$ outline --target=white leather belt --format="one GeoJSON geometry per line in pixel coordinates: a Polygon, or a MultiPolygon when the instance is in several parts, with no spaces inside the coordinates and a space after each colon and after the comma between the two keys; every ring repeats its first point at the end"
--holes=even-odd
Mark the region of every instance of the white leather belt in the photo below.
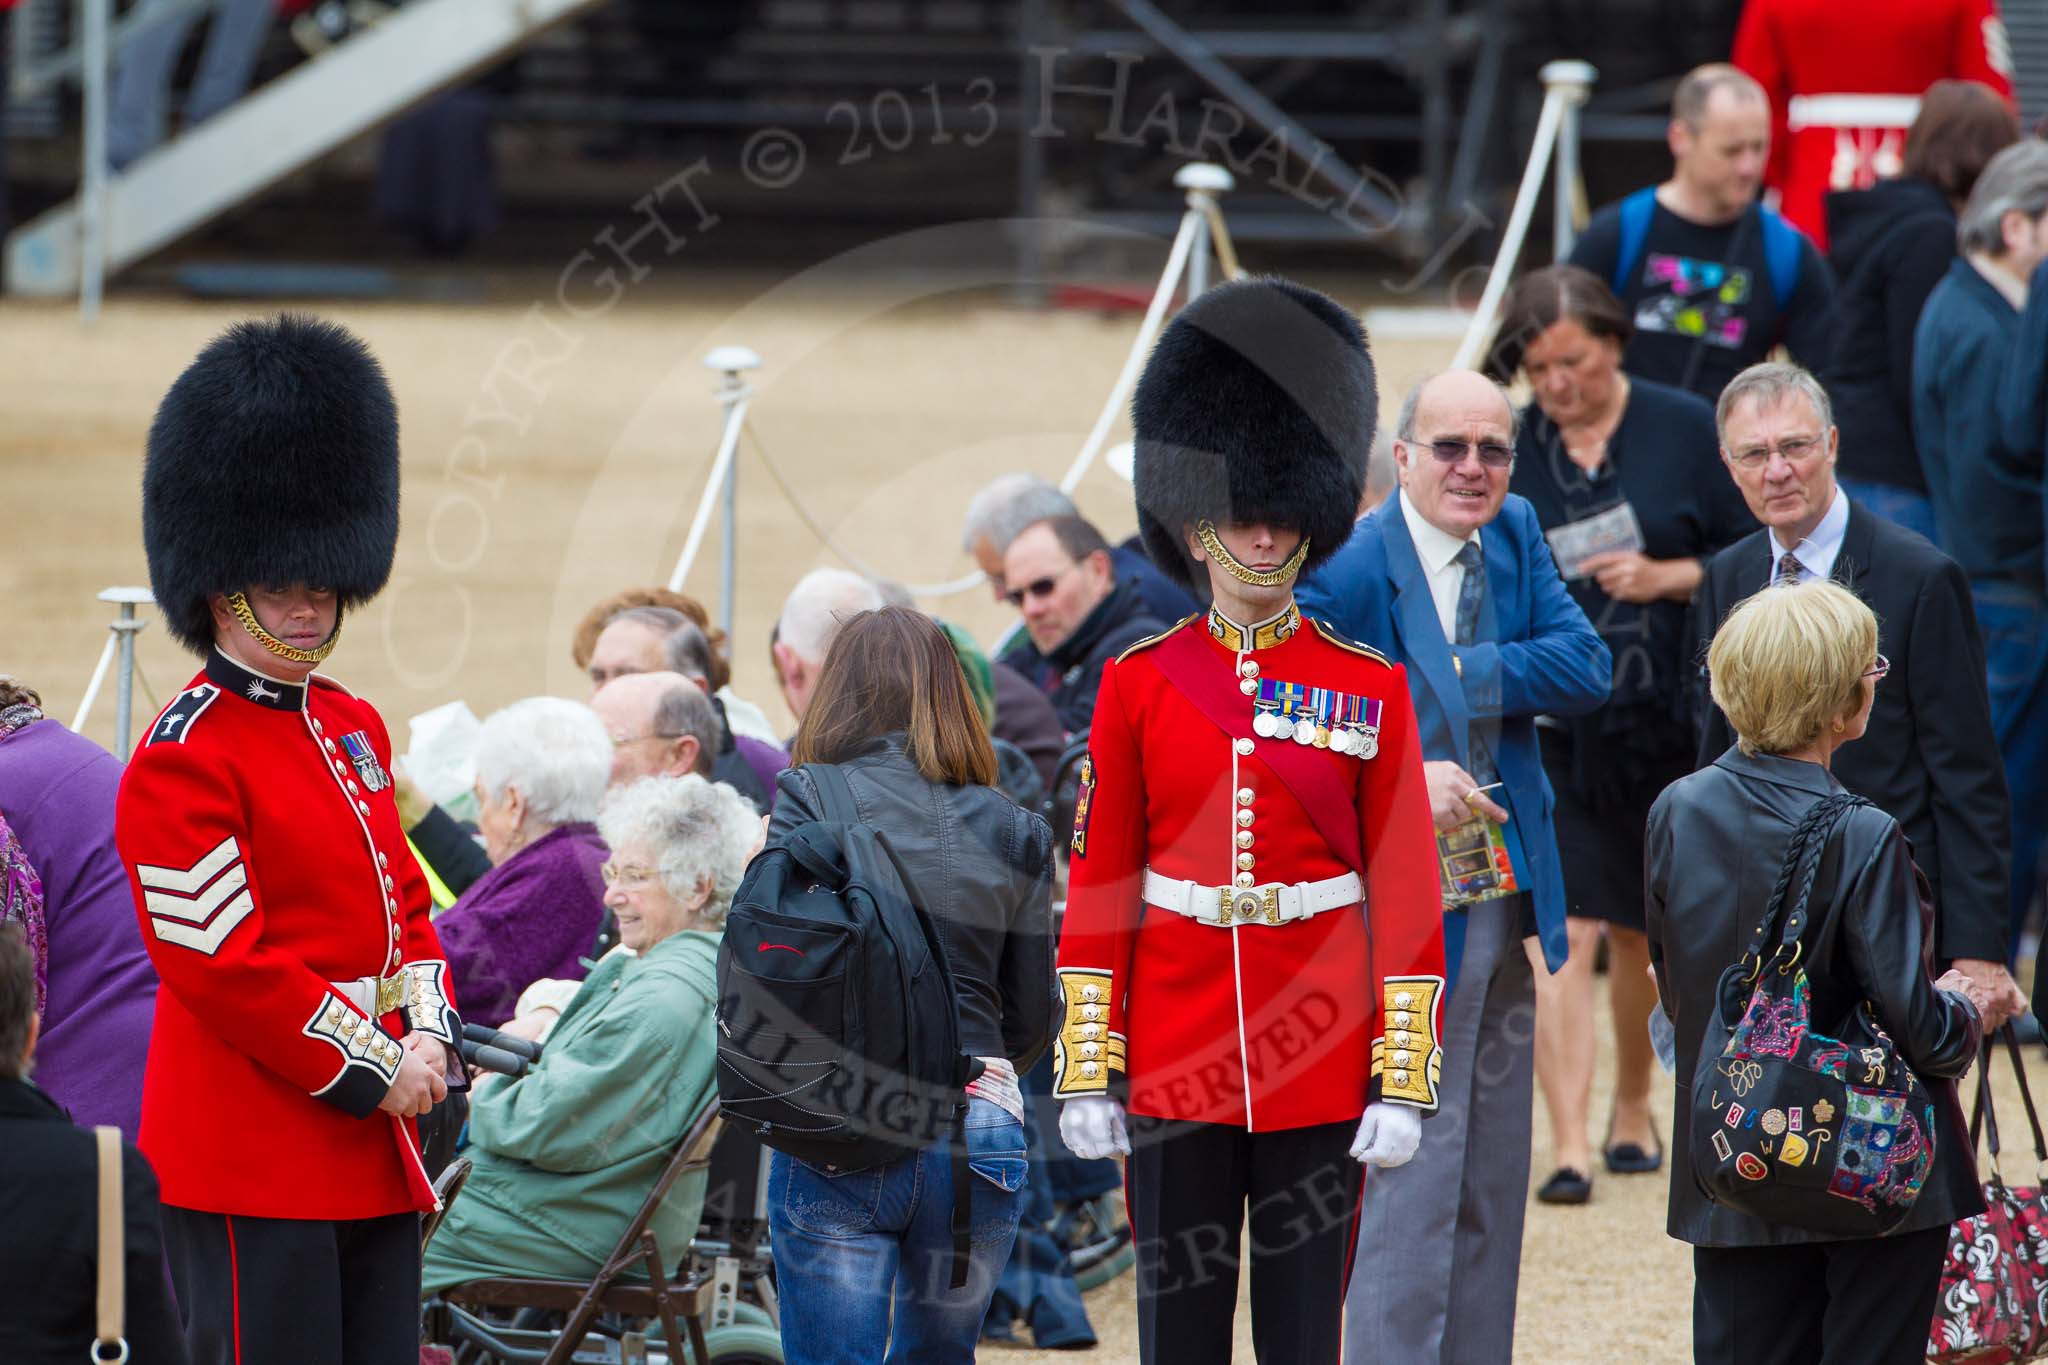
{"type": "Polygon", "coordinates": [[[1306,919],[1324,911],[1358,905],[1363,900],[1363,884],[1355,872],[1315,882],[1288,884],[1266,884],[1249,888],[1204,885],[1190,881],[1167,878],[1148,869],[1144,878],[1144,898],[1146,903],[1215,927],[1256,923],[1279,925],[1306,919]]]}
{"type": "Polygon", "coordinates": [[[398,1009],[405,1003],[409,986],[409,975],[402,966],[397,974],[390,977],[364,977],[349,981],[329,982],[331,988],[355,1005],[368,1018],[374,1020],[398,1009]]]}
{"type": "Polygon", "coordinates": [[[1915,95],[1847,94],[1801,94],[1790,99],[1787,108],[1787,126],[1790,131],[1801,131],[1808,127],[1905,129],[1910,127],[1919,112],[1920,97],[1915,95]]]}

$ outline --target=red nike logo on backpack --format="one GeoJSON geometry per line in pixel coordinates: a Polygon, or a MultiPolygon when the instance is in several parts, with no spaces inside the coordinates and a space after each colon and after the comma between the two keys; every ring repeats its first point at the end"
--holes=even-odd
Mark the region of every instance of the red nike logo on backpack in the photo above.
{"type": "Polygon", "coordinates": [[[802,951],[792,946],[776,943],[763,942],[757,945],[757,952],[764,952],[772,950],[788,951],[802,956],[802,951]]]}

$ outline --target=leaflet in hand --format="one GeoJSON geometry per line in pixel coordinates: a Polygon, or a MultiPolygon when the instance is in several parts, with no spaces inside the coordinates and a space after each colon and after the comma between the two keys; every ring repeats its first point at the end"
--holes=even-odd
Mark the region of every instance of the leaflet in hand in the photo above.
{"type": "Polygon", "coordinates": [[[1437,833],[1443,902],[1446,907],[1460,907],[1509,895],[1519,890],[1500,823],[1477,816],[1461,825],[1437,833]]]}
{"type": "Polygon", "coordinates": [[[1561,574],[1569,580],[1587,577],[1590,572],[1585,566],[1587,561],[1599,555],[1642,551],[1646,545],[1639,521],[1630,503],[1622,501],[1598,513],[1550,529],[1544,534],[1558,562],[1561,574]]]}

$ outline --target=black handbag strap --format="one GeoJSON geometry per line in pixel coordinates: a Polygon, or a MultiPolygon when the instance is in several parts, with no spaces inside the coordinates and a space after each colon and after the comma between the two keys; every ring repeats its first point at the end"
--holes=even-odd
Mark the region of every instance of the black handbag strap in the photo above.
{"type": "MultiPolygon", "coordinates": [[[[971,1264],[973,1217],[973,1178],[970,1171],[966,1123],[968,1106],[964,1092],[955,1106],[953,1124],[946,1138],[953,1197],[949,1223],[952,1246],[949,1268],[949,1286],[957,1290],[966,1284],[971,1264]]],[[[815,763],[804,765],[818,788],[823,818],[839,824],[863,824],[850,784],[839,764],[815,763]]],[[[915,882],[886,837],[876,830],[876,841],[897,872],[906,892],[922,911],[915,882]]],[[[961,1058],[959,1084],[964,1088],[982,1069],[977,1059],[961,1058]]],[[[948,1006],[953,1005],[950,967],[941,951],[935,957],[948,986],[948,1006]]]]}
{"type": "MultiPolygon", "coordinates": [[[[1970,1132],[1973,1151],[1981,1130],[1988,1146],[1994,1177],[2004,1184],[1999,1165],[2001,1148],[1989,1075],[1994,1039],[1991,1034],[1982,1039],[1976,1099],[1973,1108],[1970,1132]]],[[[2033,1100],[2016,1034],[2009,1022],[1997,1030],[1997,1036],[2003,1040],[2012,1063],[2021,1094],[2039,1167],[2048,1167],[2048,1144],[2033,1100]]]]}
{"type": "Polygon", "coordinates": [[[1781,970],[1788,970],[1796,958],[1801,937],[1807,923],[1811,895],[1826,846],[1837,825],[1854,809],[1869,802],[1851,793],[1835,793],[1821,799],[1808,809],[1791,836],[1763,917],[1755,929],[1743,958],[1751,962],[1751,980],[1762,973],[1766,945],[1772,946],[1773,962],[1790,951],[1792,955],[1781,970]]]}

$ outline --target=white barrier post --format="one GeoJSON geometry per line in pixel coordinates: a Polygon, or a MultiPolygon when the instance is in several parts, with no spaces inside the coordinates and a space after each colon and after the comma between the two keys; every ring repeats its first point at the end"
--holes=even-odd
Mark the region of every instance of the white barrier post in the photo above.
{"type": "Polygon", "coordinates": [[[125,762],[129,754],[132,723],[133,684],[135,673],[135,635],[148,624],[136,616],[136,606],[153,604],[153,596],[146,587],[111,587],[97,594],[98,600],[117,605],[117,618],[109,624],[110,636],[103,649],[70,727],[75,732],[81,731],[102,687],[110,665],[118,661],[116,676],[116,720],[114,753],[125,762]]]}
{"type": "Polygon", "coordinates": [[[759,355],[744,346],[720,346],[704,356],[704,365],[724,376],[716,393],[724,412],[724,425],[716,457],[682,552],[668,584],[670,591],[681,591],[699,549],[708,524],[714,497],[719,499],[723,508],[723,533],[719,623],[730,641],[733,632],[736,588],[736,452],[752,390],[740,376],[762,364],[759,355]]]}
{"type": "Polygon", "coordinates": [[[1554,261],[1564,262],[1570,254],[1577,234],[1577,201],[1580,183],[1580,110],[1588,98],[1598,72],[1591,64],[1573,59],[1548,62],[1538,74],[1547,91],[1560,91],[1565,98],[1559,122],[1553,192],[1554,208],[1553,231],[1554,261]]]}
{"type": "MultiPolygon", "coordinates": [[[[1519,256],[1543,181],[1549,167],[1567,105],[1583,102],[1590,86],[1575,79],[1547,88],[1530,154],[1498,252],[1474,317],[1452,363],[1452,368],[1472,368],[1485,342],[1519,256]]],[[[1575,66],[1589,70],[1583,63],[1552,63],[1544,68],[1546,75],[1556,66],[1575,66]]]]}

